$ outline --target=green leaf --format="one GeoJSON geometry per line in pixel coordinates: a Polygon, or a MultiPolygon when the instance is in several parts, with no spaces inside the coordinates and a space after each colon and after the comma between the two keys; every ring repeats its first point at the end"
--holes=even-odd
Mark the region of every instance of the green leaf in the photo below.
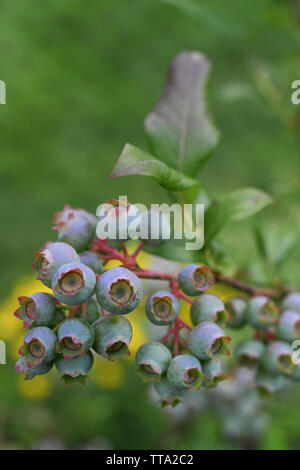
{"type": "Polygon", "coordinates": [[[272,198],[267,194],[255,188],[245,188],[231,192],[220,199],[213,202],[207,210],[205,214],[205,244],[209,243],[223,228],[232,223],[249,217],[260,211],[273,202],[272,198]]]}
{"type": "Polygon", "coordinates": [[[137,175],[141,175],[150,177],[157,181],[162,187],[172,191],[182,191],[197,185],[200,185],[199,181],[183,174],[167,166],[167,165],[151,155],[140,149],[127,143],[122,152],[122,153],[112,171],[109,178],[114,178],[122,176],[137,175]]]}
{"type": "Polygon", "coordinates": [[[254,237],[257,249],[260,256],[263,260],[268,261],[269,259],[269,255],[268,246],[267,242],[265,229],[262,225],[261,223],[257,223],[254,227],[254,237]]]}
{"type": "Polygon", "coordinates": [[[177,55],[170,66],[166,85],[162,94],[155,107],[148,115],[145,120],[145,130],[152,153],[169,166],[188,175],[195,175],[203,166],[211,155],[219,140],[219,134],[216,128],[212,123],[207,110],[206,91],[210,68],[210,63],[206,57],[199,52],[187,51],[177,55]]]}

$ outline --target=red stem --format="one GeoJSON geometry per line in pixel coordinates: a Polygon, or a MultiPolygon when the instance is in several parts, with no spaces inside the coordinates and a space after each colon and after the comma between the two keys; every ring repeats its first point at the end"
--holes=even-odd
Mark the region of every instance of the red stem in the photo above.
{"type": "Polygon", "coordinates": [[[133,259],[137,259],[136,258],[140,252],[143,248],[144,247],[144,243],[142,240],[136,249],[132,254],[131,256],[133,259]]]}

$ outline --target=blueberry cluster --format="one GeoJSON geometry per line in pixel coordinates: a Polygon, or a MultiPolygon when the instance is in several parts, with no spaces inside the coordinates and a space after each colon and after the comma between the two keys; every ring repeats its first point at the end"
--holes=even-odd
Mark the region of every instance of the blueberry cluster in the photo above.
{"type": "MultiPolygon", "coordinates": [[[[38,292],[28,297],[21,297],[15,316],[22,320],[24,328],[28,329],[19,352],[20,357],[16,365],[17,372],[23,372],[26,380],[48,372],[54,364],[67,385],[76,381],[83,384],[93,365],[94,352],[111,361],[130,353],[130,344],[132,337],[132,326],[126,315],[138,308],[143,294],[141,279],[160,279],[169,282],[169,290],[158,290],[148,297],[145,304],[145,315],[151,323],[163,329],[160,339],[142,344],[135,355],[136,371],[145,382],[152,382],[163,406],[170,404],[174,407],[191,390],[213,388],[226,377],[221,359],[230,353],[228,346],[231,339],[223,330],[224,326],[235,329],[248,325],[254,330],[252,339],[240,343],[235,350],[236,365],[251,368],[255,373],[257,389],[265,393],[272,393],[284,387],[289,380],[300,380],[300,368],[293,363],[291,342],[300,336],[300,294],[292,293],[284,298],[280,307],[266,296],[257,295],[250,298],[232,297],[225,303],[217,296],[206,292],[214,282],[214,276],[207,266],[199,264],[190,264],[182,268],[178,275],[171,273],[159,273],[142,269],[136,259],[145,242],[141,240],[134,253],[129,254],[126,243],[130,236],[116,240],[104,240],[96,237],[96,227],[99,219],[81,209],[72,209],[68,206],[55,215],[55,227],[58,231],[58,242],[48,242],[41,251],[36,252],[34,266],[38,277],[53,293],[38,292]],[[192,328],[180,318],[180,304],[183,300],[190,304],[190,316],[192,328]],[[107,269],[108,260],[117,260],[121,266],[107,269]]],[[[122,212],[116,202],[115,220],[119,221],[122,212]]]]}
{"type": "Polygon", "coordinates": [[[294,340],[300,339],[300,293],[292,293],[285,296],[279,306],[267,296],[256,296],[247,301],[242,298],[231,298],[226,304],[226,308],[230,315],[230,320],[226,323],[233,328],[239,328],[247,324],[254,329],[252,338],[239,343],[235,350],[235,357],[238,364],[253,370],[257,389],[264,395],[272,394],[283,389],[292,381],[300,380],[300,366],[296,365],[292,355],[295,351],[292,347],[294,340]]]}
{"type": "MultiPolygon", "coordinates": [[[[93,365],[94,352],[109,360],[114,360],[120,356],[129,354],[132,335],[132,326],[126,315],[135,310],[139,304],[143,295],[141,278],[155,278],[156,274],[140,268],[135,260],[141,246],[130,256],[123,239],[114,244],[95,237],[97,218],[81,209],[72,209],[67,205],[63,210],[55,215],[55,227],[58,231],[58,242],[48,242],[42,250],[35,253],[34,267],[40,280],[52,290],[52,294],[39,292],[27,297],[21,297],[15,316],[22,320],[24,328],[28,329],[19,352],[19,359],[16,365],[16,372],[23,372],[27,380],[46,373],[55,365],[67,385],[76,381],[83,384],[93,365]],[[112,259],[121,261],[122,266],[106,269],[106,262],[112,259]]],[[[162,404],[176,404],[188,390],[195,390],[201,387],[213,387],[225,377],[218,358],[230,353],[227,346],[230,339],[221,328],[228,318],[223,302],[214,295],[204,294],[214,281],[212,273],[207,266],[191,264],[182,269],[178,275],[166,274],[158,276],[169,281],[170,289],[156,291],[146,300],[145,313],[151,323],[162,328],[163,333],[160,341],[151,341],[141,345],[136,354],[136,372],[147,382],[154,382],[162,404]],[[193,329],[180,318],[180,299],[190,302],[193,329]],[[197,296],[193,301],[189,296],[197,296]]],[[[114,217],[119,218],[120,210],[119,206],[114,217]]]]}

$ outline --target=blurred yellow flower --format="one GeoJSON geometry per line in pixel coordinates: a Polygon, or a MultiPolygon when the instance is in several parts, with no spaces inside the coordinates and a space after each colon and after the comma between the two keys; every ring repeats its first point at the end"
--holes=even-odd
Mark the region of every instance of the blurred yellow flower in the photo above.
{"type": "Polygon", "coordinates": [[[27,398],[34,400],[42,400],[46,398],[50,395],[52,388],[52,384],[48,376],[44,375],[36,376],[33,380],[25,381],[23,376],[18,376],[17,383],[17,388],[21,394],[27,398]]]}
{"type": "Polygon", "coordinates": [[[36,292],[52,292],[45,286],[39,281],[33,278],[28,276],[19,280],[16,285],[13,289],[8,297],[0,306],[0,319],[2,328],[1,329],[1,340],[8,341],[15,340],[19,332],[23,331],[22,322],[13,315],[15,311],[19,306],[18,297],[23,296],[27,296],[31,295],[36,292]]]}
{"type": "Polygon", "coordinates": [[[93,367],[91,375],[94,381],[99,385],[104,388],[111,389],[119,388],[123,384],[125,377],[124,369],[121,363],[117,361],[115,362],[107,360],[98,356],[97,356],[93,367]]]}

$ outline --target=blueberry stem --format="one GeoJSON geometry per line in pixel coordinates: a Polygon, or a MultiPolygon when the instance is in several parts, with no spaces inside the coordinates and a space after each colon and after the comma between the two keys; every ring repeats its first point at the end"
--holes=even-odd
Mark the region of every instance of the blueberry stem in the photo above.
{"type": "Polygon", "coordinates": [[[133,259],[137,259],[136,258],[140,252],[143,248],[144,247],[144,243],[145,242],[141,241],[136,249],[132,254],[131,256],[133,259]]]}

